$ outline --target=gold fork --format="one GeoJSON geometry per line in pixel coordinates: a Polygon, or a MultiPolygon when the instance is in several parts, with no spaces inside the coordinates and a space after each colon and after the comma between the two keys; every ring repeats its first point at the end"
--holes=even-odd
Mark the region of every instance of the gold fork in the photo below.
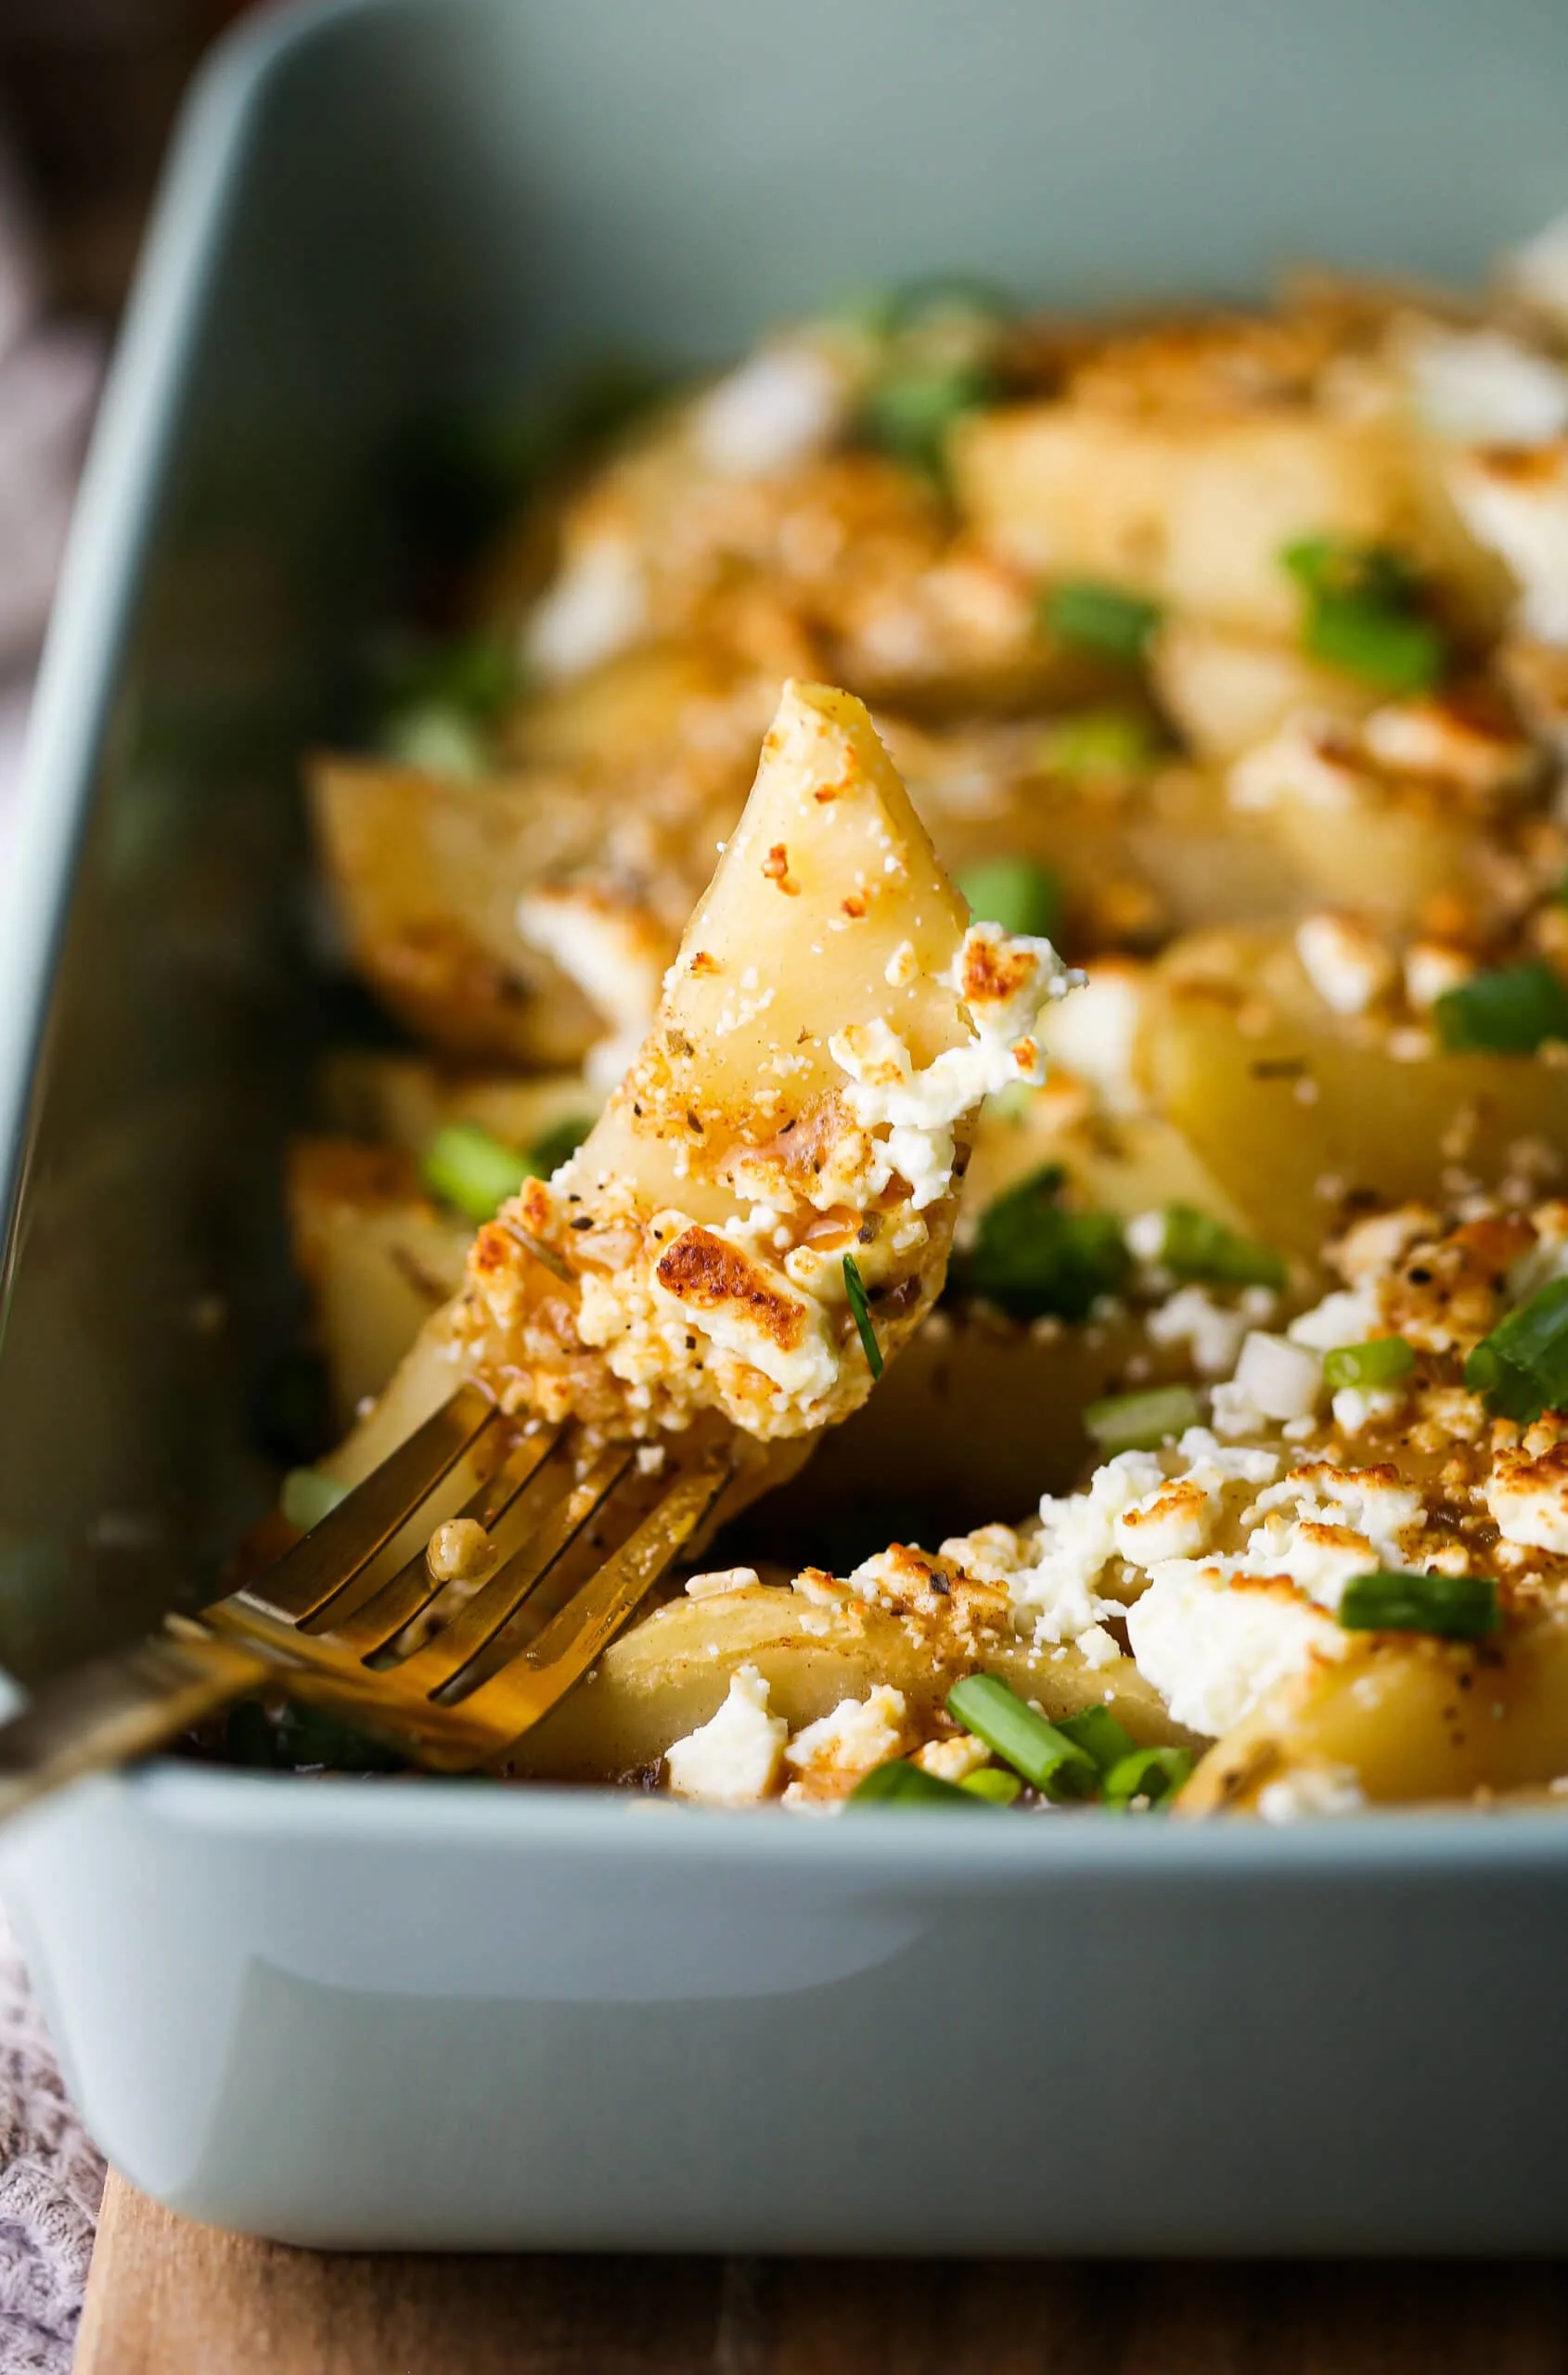
{"type": "Polygon", "coordinates": [[[477,1385],[464,1384],[271,1567],[194,1618],[169,1616],[161,1634],[47,1681],[0,1733],[0,1818],[82,1776],[145,1754],[257,1688],[283,1689],[376,1733],[424,1766],[452,1772],[495,1765],[562,1698],[628,1621],[712,1511],[741,1465],[741,1444],[730,1434],[692,1445],[656,1492],[634,1444],[587,1445],[575,1427],[519,1429],[477,1385]],[[478,1470],[481,1482],[454,1514],[476,1520],[498,1541],[501,1561],[448,1613],[439,1603],[453,1588],[430,1572],[425,1513],[442,1487],[478,1470]]]}

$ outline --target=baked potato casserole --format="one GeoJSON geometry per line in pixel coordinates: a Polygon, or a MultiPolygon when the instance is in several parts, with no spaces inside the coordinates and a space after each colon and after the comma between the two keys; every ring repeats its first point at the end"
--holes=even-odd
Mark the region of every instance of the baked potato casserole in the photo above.
{"type": "MultiPolygon", "coordinates": [[[[516,1419],[635,1443],[644,1476],[719,1424],[755,1445],[715,1541],[514,1755],[517,1775],[631,1784],[705,1804],[1252,1813],[1273,1821],[1390,1802],[1546,1799],[1568,1787],[1568,224],[1522,248],[1476,299],[1306,274],[1267,308],[1091,321],[1021,311],[978,283],[937,282],[772,331],[733,369],[653,396],[609,430],[540,435],[466,568],[426,589],[426,624],[392,656],[364,746],[313,762],[313,819],[346,959],[407,1038],[326,1061],[317,1133],[293,1150],[289,1217],[341,1443],[289,1475],[283,1516],[303,1527],[466,1373],[516,1419]]],[[[442,1526],[428,1555],[456,1594],[496,1555],[477,1527],[442,1526]]]]}

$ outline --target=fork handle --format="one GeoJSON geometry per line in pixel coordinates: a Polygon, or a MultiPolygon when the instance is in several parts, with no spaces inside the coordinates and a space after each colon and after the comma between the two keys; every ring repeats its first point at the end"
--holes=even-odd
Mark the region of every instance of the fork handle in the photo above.
{"type": "Polygon", "coordinates": [[[69,1670],[44,1682],[12,1719],[0,1727],[0,1823],[81,1778],[130,1761],[165,1745],[180,1733],[277,1675],[276,1665],[226,1640],[194,1637],[175,1640],[157,1636],[110,1656],[69,1670]]]}

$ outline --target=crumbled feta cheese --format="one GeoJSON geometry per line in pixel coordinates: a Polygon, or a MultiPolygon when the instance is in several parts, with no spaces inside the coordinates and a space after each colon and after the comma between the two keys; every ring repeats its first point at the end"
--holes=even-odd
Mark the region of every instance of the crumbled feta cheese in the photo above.
{"type": "Polygon", "coordinates": [[[1531,449],[1475,450],[1456,456],[1448,472],[1449,488],[1463,521],[1479,542],[1500,555],[1521,588],[1520,616],[1525,628],[1547,644],[1568,644],[1568,440],[1531,449]]]}
{"type": "Polygon", "coordinates": [[[623,534],[599,534],[578,545],[531,615],[524,635],[524,659],[542,678],[565,679],[580,674],[628,646],[643,629],[648,612],[648,594],[641,561],[634,544],[623,534]]]}
{"type": "Polygon", "coordinates": [[[1520,1447],[1499,1449],[1486,1491],[1487,1508],[1507,1542],[1568,1556],[1568,1424],[1549,1414],[1531,1427],[1520,1447]]]}
{"type": "MultiPolygon", "coordinates": [[[[748,1249],[689,1224],[677,1211],[657,1214],[652,1226],[666,1247],[652,1273],[653,1303],[700,1329],[714,1345],[739,1357],[791,1396],[808,1400],[828,1392],[838,1370],[826,1309],[810,1294],[800,1291],[785,1270],[756,1248],[748,1249]],[[716,1277],[709,1248],[725,1244],[728,1262],[716,1277]],[[697,1249],[688,1262],[680,1258],[687,1248],[697,1249]]],[[[583,1306],[586,1311],[591,1281],[584,1279],[583,1306]]],[[[592,1341],[585,1319],[579,1318],[585,1342],[592,1341]]]]}
{"type": "Polygon", "coordinates": [[[1365,1342],[1380,1332],[1380,1311],[1377,1296],[1369,1287],[1335,1291],[1289,1323],[1286,1332],[1291,1341],[1318,1354],[1365,1342]]]}
{"type": "Polygon", "coordinates": [[[1376,1422],[1395,1417],[1404,1406],[1405,1395],[1397,1390],[1343,1387],[1334,1393],[1330,1406],[1334,1423],[1344,1434],[1355,1435],[1376,1422]]]}
{"type": "Polygon", "coordinates": [[[710,1722],[671,1746],[664,1760],[669,1787],[675,1795],[708,1804],[734,1805],[757,1802],[771,1793],[778,1779],[788,1729],[786,1720],[769,1714],[769,1685],[755,1667],[746,1663],[731,1675],[726,1700],[710,1722]]]}
{"type": "Polygon", "coordinates": [[[1439,998],[1472,978],[1478,961],[1469,952],[1448,944],[1426,940],[1412,944],[1404,956],[1404,983],[1407,1001],[1415,1013],[1428,1013],[1439,998]]]}
{"type": "Polygon", "coordinates": [[[1568,375],[1556,363],[1497,330],[1459,331],[1431,321],[1407,327],[1401,344],[1416,409],[1424,425],[1447,442],[1485,445],[1536,445],[1561,434],[1568,425],[1568,375]]]}
{"type": "Polygon", "coordinates": [[[906,940],[899,943],[890,956],[884,969],[884,978],[891,987],[906,987],[916,977],[918,970],[918,956],[912,942],[906,940]]]}
{"type": "Polygon", "coordinates": [[[712,1571],[692,1575],[688,1580],[685,1586],[687,1596],[693,1598],[707,1598],[757,1586],[760,1583],[759,1573],[753,1567],[739,1566],[725,1570],[712,1571]]]}
{"type": "Polygon", "coordinates": [[[1356,1812],[1366,1804],[1365,1794],[1354,1771],[1346,1765],[1305,1766],[1282,1778],[1266,1784],[1259,1793],[1258,1813],[1266,1822],[1284,1823],[1306,1817],[1341,1816],[1356,1812]]]}
{"type": "Polygon", "coordinates": [[[1092,1670],[1099,1670],[1118,1660],[1123,1653],[1113,1635],[1104,1625],[1095,1624],[1077,1636],[1076,1647],[1083,1662],[1092,1670]]]}
{"type": "Polygon", "coordinates": [[[1127,1616],[1130,1646],[1139,1669],[1163,1698],[1175,1721],[1215,1737],[1231,1728],[1275,1686],[1303,1670],[1314,1654],[1336,1655],[1345,1637],[1332,1622],[1287,1583],[1232,1583],[1233,1561],[1173,1561],[1161,1568],[1127,1616]]]}
{"type": "Polygon", "coordinates": [[[981,1768],[989,1761],[991,1753],[985,1743],[968,1734],[960,1734],[955,1737],[928,1742],[917,1753],[913,1761],[924,1770],[937,1778],[956,1784],[981,1768]]]}
{"type": "Polygon", "coordinates": [[[797,340],[766,345],[722,379],[697,404],[693,423],[699,456],[709,468],[735,477],[760,477],[780,471],[816,454],[833,440],[842,423],[850,393],[846,373],[824,349],[797,340]]]}
{"type": "Polygon", "coordinates": [[[790,1739],[785,1750],[785,1762],[791,1769],[820,1781],[852,1779],[899,1754],[907,1731],[906,1702],[901,1690],[886,1685],[874,1688],[865,1700],[843,1699],[830,1714],[803,1727],[790,1739]]]}
{"type": "Polygon", "coordinates": [[[883,1019],[848,1027],[829,1039],[829,1053],[850,1078],[846,1102],[863,1130],[887,1129],[887,1138],[873,1144],[866,1183],[868,1195],[880,1194],[895,1174],[909,1183],[911,1207],[919,1211],[947,1192],[956,1156],[953,1123],[984,1098],[1016,1083],[1038,1086],[1044,1079],[1044,1057],[1035,1033],[1043,1007],[1071,985],[1073,978],[1047,941],[1002,935],[994,926],[971,926],[955,961],[951,978],[968,1009],[974,1035],[965,1044],[944,1051],[919,1072],[905,1043],[883,1019]]]}
{"type": "Polygon", "coordinates": [[[1238,1394],[1266,1419],[1290,1421],[1309,1416],[1316,1407],[1323,1390],[1321,1360],[1308,1348],[1283,1336],[1254,1330],[1244,1341],[1233,1381],[1238,1394]]]}
{"type": "Polygon", "coordinates": [[[1146,992],[1144,969],[1128,961],[1102,960],[1092,967],[1083,986],[1043,1018],[1040,1033],[1051,1061],[1096,1087],[1112,1112],[1132,1111],[1142,1102],[1135,1059],[1146,992]]]}
{"type": "Polygon", "coordinates": [[[1295,943],[1298,957],[1314,988],[1333,1012],[1343,1015],[1360,1014],[1394,986],[1398,969],[1393,953],[1374,931],[1354,919],[1329,912],[1307,917],[1296,929],[1295,943]]]}

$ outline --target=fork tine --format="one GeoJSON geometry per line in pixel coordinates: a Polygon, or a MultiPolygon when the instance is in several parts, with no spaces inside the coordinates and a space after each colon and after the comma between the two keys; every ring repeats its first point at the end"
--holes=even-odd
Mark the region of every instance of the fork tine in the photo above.
{"type": "Polygon", "coordinates": [[[513,1743],[565,1695],[632,1615],[720,1497],[735,1472],[734,1455],[719,1453],[676,1480],[636,1530],[545,1628],[536,1640],[452,1707],[454,1711],[486,1727],[495,1739],[513,1743]]]}
{"type": "Polygon", "coordinates": [[[572,1492],[552,1509],[543,1524],[431,1641],[414,1652],[396,1668],[400,1688],[430,1694],[454,1679],[495,1637],[598,1511],[631,1468],[635,1455],[631,1448],[621,1444],[600,1451],[572,1492]]]}
{"type": "Polygon", "coordinates": [[[465,1383],[244,1595],[253,1605],[295,1623],[319,1612],[365,1568],[499,1416],[497,1407],[478,1387],[465,1383]]]}
{"type": "MultiPolygon", "coordinates": [[[[367,1657],[390,1642],[447,1587],[431,1574],[423,1544],[396,1573],[357,1604],[342,1593],[322,1609],[305,1629],[326,1628],[340,1645],[367,1657]]],[[[560,1446],[562,1431],[557,1428],[528,1438],[477,1491],[458,1514],[490,1528],[497,1523],[538,1478],[560,1446]]]]}

